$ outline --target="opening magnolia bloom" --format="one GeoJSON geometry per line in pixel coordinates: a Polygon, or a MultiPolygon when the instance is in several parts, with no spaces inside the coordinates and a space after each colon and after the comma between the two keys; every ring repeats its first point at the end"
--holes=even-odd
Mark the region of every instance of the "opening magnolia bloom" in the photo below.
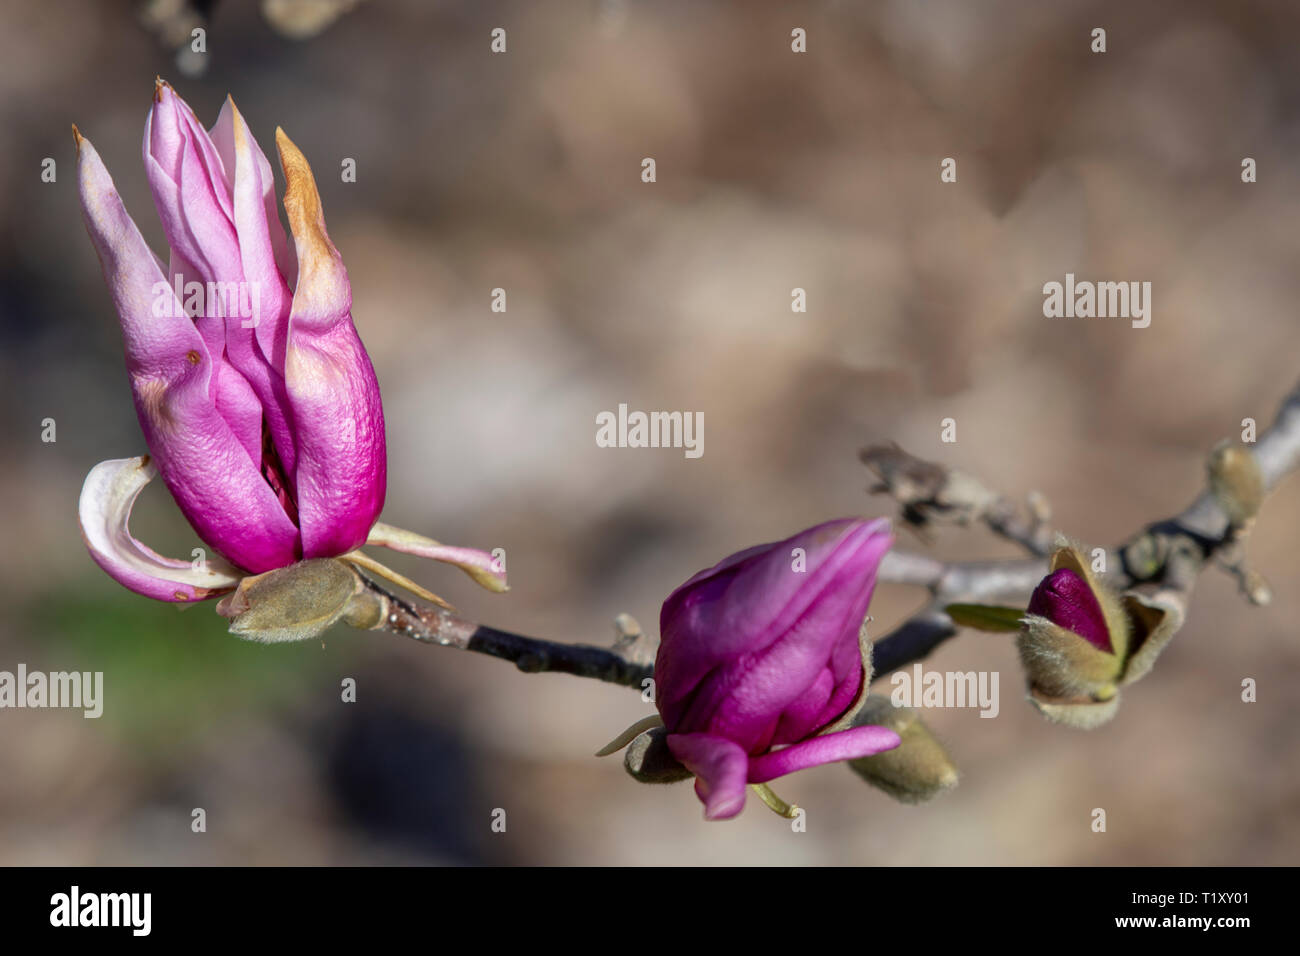
{"type": "Polygon", "coordinates": [[[273,169],[230,98],[209,131],[171,88],[159,79],[144,134],[143,153],[148,180],[170,249],[166,264],[148,248],[93,146],[75,127],[82,212],[121,323],[132,394],[149,455],[103,462],[90,471],[78,507],[83,538],[99,566],[130,590],[164,601],[195,601],[230,591],[245,574],[266,572],[304,559],[343,556],[406,587],[411,584],[356,550],[368,542],[458,565],[490,590],[505,590],[505,575],[486,552],[444,546],[431,539],[377,523],[387,489],[384,414],[374,369],[352,323],[350,282],[340,256],[326,233],[320,199],[308,162],[281,129],[275,139],[287,187],[283,200],[294,242],[289,245],[276,208],[273,169]],[[157,473],[200,538],[223,557],[192,563],[159,556],[129,535],[128,520],[135,498],[157,473]]]}
{"type": "Polygon", "coordinates": [[[708,819],[729,819],[743,810],[746,785],[763,783],[807,767],[868,756],[899,746],[899,734],[882,726],[851,726],[853,716],[865,699],[870,675],[870,646],[862,630],[880,562],[893,541],[887,520],[842,519],[813,527],[788,539],[739,552],[691,578],[668,597],[661,611],[661,642],[655,665],[656,701],[672,754],[697,777],[695,787],[708,819]]]}

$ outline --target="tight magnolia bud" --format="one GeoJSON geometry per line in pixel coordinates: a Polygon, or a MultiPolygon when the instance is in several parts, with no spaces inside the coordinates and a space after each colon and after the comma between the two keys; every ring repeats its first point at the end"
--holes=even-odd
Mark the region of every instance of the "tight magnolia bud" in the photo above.
{"type": "Polygon", "coordinates": [[[870,694],[853,720],[854,726],[871,725],[884,726],[897,733],[902,741],[898,748],[873,755],[848,761],[849,767],[866,781],[901,802],[912,804],[924,802],[958,785],[958,772],[949,755],[914,709],[894,705],[887,696],[870,694]]]}
{"type": "Polygon", "coordinates": [[[1065,543],[1052,554],[1050,574],[1034,590],[1016,643],[1028,680],[1030,702],[1049,720],[1088,730],[1111,720],[1118,708],[1120,687],[1134,682],[1149,672],[1155,660],[1182,624],[1183,616],[1180,605],[1163,592],[1145,593],[1133,589],[1119,596],[1096,579],[1077,548],[1065,543]]]}
{"type": "MultiPolygon", "coordinates": [[[[870,683],[871,644],[863,628],[879,565],[893,540],[886,520],[843,519],[814,526],[786,540],[746,549],[693,576],[668,597],[660,613],[660,644],[655,661],[656,703],[670,755],[696,778],[695,788],[709,820],[730,819],[743,810],[747,786],[760,785],[805,768],[866,756],[898,746],[900,737],[888,728],[849,724],[870,683]]],[[[615,752],[647,728],[639,722],[600,751],[601,756],[615,752]]],[[[758,791],[768,806],[785,814],[789,809],[764,786],[758,791]]],[[[628,763],[628,769],[639,779],[645,775],[628,763]]],[[[658,736],[639,745],[647,748],[658,736]]]]}

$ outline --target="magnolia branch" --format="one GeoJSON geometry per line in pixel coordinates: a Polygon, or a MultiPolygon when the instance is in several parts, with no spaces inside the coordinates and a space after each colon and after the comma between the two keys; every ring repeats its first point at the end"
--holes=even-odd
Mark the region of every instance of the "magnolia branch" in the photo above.
{"type": "MultiPolygon", "coordinates": [[[[903,521],[922,531],[934,523],[980,524],[1023,547],[1029,558],[954,562],[900,550],[889,551],[881,565],[877,581],[923,587],[930,597],[920,610],[874,644],[875,673],[886,674],[926,656],[958,630],[943,608],[955,603],[1024,599],[1047,573],[1046,557],[1056,536],[1045,499],[1032,492],[1022,508],[965,473],[912,456],[894,444],[865,449],[860,457],[880,479],[873,492],[890,494],[901,506],[903,521]]],[[[1109,553],[1121,558],[1105,577],[1114,587],[1154,589],[1184,612],[1198,576],[1212,561],[1236,577],[1245,596],[1254,603],[1266,603],[1269,591],[1261,576],[1245,565],[1244,544],[1255,517],[1232,514],[1234,497],[1224,494],[1222,473],[1215,470],[1225,451],[1223,445],[1211,455],[1208,487],[1180,514],[1150,523],[1109,553]]],[[[383,616],[376,628],[423,642],[458,648],[509,660],[526,673],[559,672],[640,689],[653,673],[651,644],[632,618],[623,614],[616,623],[617,639],[608,647],[556,642],[514,634],[467,620],[448,610],[409,603],[368,578],[364,584],[383,606],[383,616]]],[[[1257,464],[1262,493],[1268,493],[1300,465],[1300,386],[1299,382],[1285,398],[1273,423],[1247,452],[1257,464]]]]}
{"type": "Polygon", "coordinates": [[[384,604],[382,621],[376,629],[388,631],[417,641],[481,653],[511,661],[522,671],[528,673],[557,672],[638,688],[652,675],[653,668],[644,651],[644,635],[628,615],[619,618],[620,629],[614,645],[609,647],[554,642],[511,633],[467,620],[447,609],[409,603],[367,577],[365,584],[384,604]]]}

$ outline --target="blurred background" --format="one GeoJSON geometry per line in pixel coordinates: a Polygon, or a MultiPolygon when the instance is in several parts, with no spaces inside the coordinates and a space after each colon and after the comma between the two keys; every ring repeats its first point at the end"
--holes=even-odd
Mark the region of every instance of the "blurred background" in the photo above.
{"type": "MultiPolygon", "coordinates": [[[[489,596],[453,570],[398,558],[392,563],[485,623],[549,639],[606,644],[620,611],[657,633],[659,603],[676,584],[731,552],[843,514],[890,514],[856,457],[862,445],[894,439],[914,453],[971,471],[1011,496],[1043,491],[1061,528],[1091,544],[1113,545],[1145,522],[1180,510],[1201,488],[1204,453],[1251,416],[1264,428],[1299,373],[1300,215],[1300,7],[1270,2],[595,2],[361,2],[332,23],[310,3],[209,3],[205,57],[177,56],[167,43],[189,33],[183,4],[9,0],[0,14],[0,391],[3,401],[0,669],[104,671],[104,717],[59,710],[0,711],[0,864],[766,864],[1293,864],[1300,841],[1300,656],[1297,652],[1300,481],[1293,477],[1269,500],[1248,551],[1275,588],[1271,607],[1249,608],[1223,574],[1204,575],[1187,626],[1108,726],[1089,734],[1047,724],[1025,703],[1014,648],[1005,636],[968,632],[945,644],[926,667],[1001,672],[1002,713],[927,712],[963,772],[960,788],[925,807],[902,807],[837,765],[782,780],[778,792],[810,811],[801,835],[753,801],[735,822],[707,825],[690,786],[644,787],[592,752],[650,709],[630,690],[559,675],[524,675],[498,660],[337,627],[322,641],[268,648],[235,640],[208,604],[181,611],[130,594],[97,570],[80,542],[74,511],[83,475],[99,460],[142,453],[113,310],[77,206],[72,121],[93,141],[154,250],[165,249],[139,154],[155,73],[165,76],[209,124],[229,92],[267,149],[281,124],[315,166],[330,233],[352,276],[355,318],[384,388],[391,474],[384,520],[454,543],[506,550],[512,592],[489,596]],[[595,447],[595,415],[624,401],[633,409],[703,411],[705,454],[595,447]],[[1082,278],[1152,282],[1153,324],[1043,318],[1042,283],[1082,278]],[[1240,702],[1242,678],[1259,680],[1258,703],[1240,702]],[[957,159],[957,183],[939,182],[942,158],[957,159]],[[808,313],[791,313],[791,288],[807,290],[808,313]],[[492,28],[507,29],[507,54],[490,52],[492,28]],[[1092,28],[1107,29],[1107,53],[1090,53],[1092,28]],[[957,444],[939,442],[944,417],[957,419],[957,444]],[[1108,810],[1108,832],[1090,832],[1092,808],[1108,810]],[[790,52],[792,28],[807,30],[807,54],[790,52]],[[494,287],[507,289],[508,312],[489,311],[494,287]],[[1245,156],[1257,160],[1259,182],[1240,182],[1245,156]],[[344,677],[357,679],[357,702],[339,701],[344,677]],[[657,183],[640,182],[645,156],[657,160],[657,183]],[[190,832],[194,807],[206,809],[207,833],[190,832]],[[57,182],[40,181],[43,158],[57,160],[57,182]],[[507,832],[490,831],[493,809],[507,810],[507,832]],[[40,441],[44,418],[57,421],[57,442],[40,441]],[[356,183],[340,181],[344,159],[356,159],[356,183]]],[[[185,555],[198,543],[159,483],[143,495],[133,529],[162,553],[185,555]]],[[[942,530],[929,545],[902,532],[899,545],[953,558],[1015,554],[983,530],[942,530]]],[[[880,634],[921,605],[921,592],[881,587],[871,610],[880,634]]]]}

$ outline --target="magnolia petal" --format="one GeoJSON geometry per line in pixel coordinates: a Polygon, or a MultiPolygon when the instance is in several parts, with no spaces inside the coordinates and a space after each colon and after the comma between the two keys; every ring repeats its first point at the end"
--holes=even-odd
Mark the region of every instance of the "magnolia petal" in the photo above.
{"type": "Polygon", "coordinates": [[[144,155],[158,157],[163,172],[173,180],[178,181],[180,177],[180,161],[184,137],[184,127],[177,112],[169,106],[165,111],[158,108],[165,98],[174,95],[173,88],[159,77],[156,82],[152,106],[146,118],[146,133],[144,139],[144,155]]]}
{"type": "Polygon", "coordinates": [[[231,198],[233,167],[227,164],[190,106],[164,81],[156,82],[155,101],[170,101],[178,121],[183,128],[183,134],[193,145],[199,154],[212,191],[227,218],[233,222],[233,209],[231,198]]]}
{"type": "Polygon", "coordinates": [[[338,556],[363,544],[383,505],[386,488],[386,440],[381,398],[372,364],[352,324],[350,287],[342,260],[326,233],[319,195],[308,161],[282,130],[277,129],[277,144],[287,184],[284,204],[296,246],[299,274],[291,307],[284,371],[298,457],[294,479],[304,557],[338,556]]]}
{"type": "MultiPolygon", "coordinates": [[[[208,356],[207,346],[191,320],[155,315],[155,304],[159,291],[165,296],[169,285],[157,261],[124,206],[112,180],[93,145],[73,127],[78,149],[79,191],[86,228],[95,247],[109,291],[122,325],[128,371],[132,376],[158,374],[170,368],[177,354],[185,358],[190,350],[199,350],[202,357],[208,356]]],[[[195,371],[207,385],[211,367],[201,362],[195,371]]],[[[183,313],[182,305],[171,295],[169,313],[183,313]]]]}
{"type": "Polygon", "coordinates": [[[728,819],[737,816],[744,807],[749,766],[749,758],[740,746],[727,739],[706,734],[670,734],[666,740],[673,755],[696,776],[695,791],[705,806],[705,818],[709,820],[728,819]]]}
{"type": "Polygon", "coordinates": [[[457,566],[485,588],[498,593],[508,590],[505,571],[501,569],[498,560],[486,552],[474,549],[444,545],[430,538],[377,521],[370,531],[366,543],[457,566]]]}
{"type": "Polygon", "coordinates": [[[1048,618],[1060,626],[1080,636],[1102,651],[1112,654],[1113,650],[1100,602],[1086,581],[1069,567],[1060,567],[1041,580],[1031,595],[1027,609],[1028,613],[1048,618]]]}
{"type": "MultiPolygon", "coordinates": [[[[245,275],[244,235],[237,233],[237,218],[227,170],[218,150],[184,101],[164,84],[160,88],[146,125],[144,157],[152,194],[169,244],[178,256],[193,267],[194,277],[204,283],[203,317],[196,319],[208,342],[214,339],[208,327],[216,321],[225,325],[223,362],[229,362],[252,387],[262,407],[276,449],[288,475],[293,475],[294,447],[286,392],[282,377],[263,356],[254,339],[253,320],[268,327],[287,324],[287,286],[277,298],[276,290],[285,284],[279,276],[245,275]],[[274,308],[281,308],[285,314],[270,315],[274,308]],[[155,127],[167,130],[164,136],[155,133],[155,127]],[[253,310],[261,316],[244,317],[253,310]]],[[[261,467],[261,425],[259,416],[255,466],[261,467]]]]}
{"type": "Polygon", "coordinates": [[[1092,569],[1090,562],[1084,558],[1084,551],[1081,545],[1062,536],[1058,536],[1057,546],[1050,559],[1050,571],[1055,572],[1062,568],[1067,568],[1082,578],[1098,602],[1103,616],[1110,645],[1109,650],[1122,661],[1127,656],[1130,638],[1128,617],[1114,591],[1103,583],[1092,569]]]}
{"type": "MultiPolygon", "coordinates": [[[[222,319],[208,316],[205,310],[199,308],[195,314],[190,314],[189,306],[200,304],[192,301],[189,293],[196,290],[190,283],[203,283],[198,269],[174,248],[170,250],[169,263],[158,263],[172,289],[174,303],[179,302],[183,311],[194,323],[204,341],[211,356],[224,356],[225,342],[225,325],[222,319]]],[[[216,394],[215,375],[212,385],[214,399],[216,394]]],[[[259,410],[259,432],[261,415],[259,410]]]]}
{"type": "MultiPolygon", "coordinates": [[[[222,417],[231,428],[253,463],[260,466],[263,453],[263,407],[249,383],[229,361],[225,353],[225,322],[222,318],[200,315],[193,318],[213,360],[213,370],[209,385],[209,395],[222,417]]],[[[173,281],[173,289],[179,280],[184,300],[184,290],[191,281],[199,281],[197,270],[173,250],[167,272],[173,281]]]]}
{"type": "MultiPolygon", "coordinates": [[[[248,138],[251,154],[256,163],[267,227],[276,266],[289,288],[293,288],[297,280],[297,263],[293,247],[289,242],[279,215],[279,202],[275,193],[274,174],[271,164],[250,132],[248,138]]],[[[237,110],[231,98],[227,97],[217,121],[209,131],[212,141],[226,168],[238,179],[235,131],[237,110]]],[[[240,122],[246,126],[242,114],[238,114],[240,122]]],[[[232,194],[236,187],[232,181],[232,194]]]]}
{"type": "Polygon", "coordinates": [[[233,216],[239,240],[245,280],[258,284],[260,313],[252,327],[257,342],[266,361],[275,369],[283,369],[292,294],[286,273],[286,238],[276,210],[273,174],[269,163],[242,115],[228,96],[212,131],[213,141],[233,175],[233,216]]]}
{"type": "Polygon", "coordinates": [[[231,203],[220,162],[206,133],[194,122],[188,108],[170,88],[163,86],[147,119],[144,133],[143,156],[150,188],[169,246],[197,268],[204,282],[237,282],[241,279],[238,243],[230,213],[231,203]],[[166,130],[162,136],[155,134],[155,126],[166,130]]]}
{"type": "Polygon", "coordinates": [[[79,503],[79,519],[82,536],[93,559],[109,575],[132,591],[162,601],[189,602],[207,599],[230,591],[239,583],[240,573],[217,556],[209,556],[201,569],[195,569],[190,561],[162,557],[131,536],[128,525],[131,511],[139,492],[158,474],[148,455],[138,457],[104,461],[92,468],[84,483],[79,503]]]}
{"type": "MultiPolygon", "coordinates": [[[[281,363],[276,365],[260,345],[261,336],[285,338],[287,330],[290,291],[276,264],[266,210],[265,193],[272,185],[269,175],[264,177],[248,146],[251,138],[229,99],[209,135],[185,105],[188,135],[197,150],[222,169],[224,178],[214,179],[214,188],[223,188],[234,247],[233,255],[223,255],[218,273],[208,278],[239,285],[225,287],[237,291],[238,301],[222,311],[228,360],[252,386],[263,408],[273,444],[290,481],[295,469],[295,445],[281,363]]],[[[198,235],[204,246],[215,241],[224,250],[225,228],[198,235]]],[[[275,226],[283,235],[276,217],[275,226]]]]}
{"type": "Polygon", "coordinates": [[[788,539],[745,552],[744,560],[726,559],[715,571],[696,576],[667,598],[661,612],[661,641],[656,661],[657,703],[667,726],[677,731],[714,733],[731,738],[752,754],[775,744],[793,744],[842,716],[861,694],[860,631],[872,594],[877,566],[892,543],[887,520],[840,519],[815,526],[788,539]],[[797,549],[805,557],[801,567],[791,560],[797,549]]]}
{"type": "Polygon", "coordinates": [[[812,766],[866,757],[898,747],[901,741],[897,733],[885,727],[877,726],[862,726],[810,738],[779,750],[771,751],[749,759],[748,783],[762,783],[812,766]]]}

